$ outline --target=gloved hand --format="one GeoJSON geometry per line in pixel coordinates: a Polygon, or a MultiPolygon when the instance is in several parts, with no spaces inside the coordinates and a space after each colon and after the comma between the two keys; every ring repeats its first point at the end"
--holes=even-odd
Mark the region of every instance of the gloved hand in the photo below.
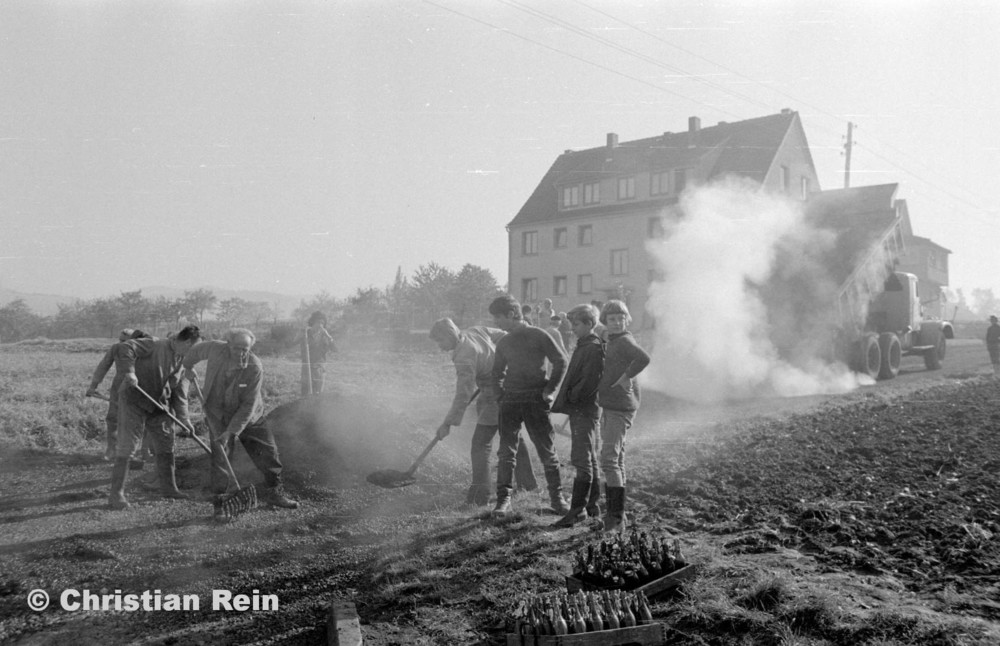
{"type": "Polygon", "coordinates": [[[450,433],[450,425],[444,423],[439,426],[436,432],[436,436],[438,440],[442,440],[446,438],[450,433]]]}

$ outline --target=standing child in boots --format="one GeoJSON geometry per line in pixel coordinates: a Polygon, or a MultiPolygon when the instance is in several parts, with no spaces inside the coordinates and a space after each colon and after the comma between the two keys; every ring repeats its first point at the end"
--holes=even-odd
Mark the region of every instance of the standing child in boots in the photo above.
{"type": "Polygon", "coordinates": [[[571,432],[571,462],[576,470],[569,512],[554,524],[560,527],[571,527],[591,516],[599,516],[600,483],[597,458],[598,426],[600,418],[600,409],[597,402],[598,387],[604,367],[604,344],[593,331],[596,324],[595,312],[589,304],[575,306],[566,314],[577,341],[568,368],[551,411],[568,415],[571,432]]]}
{"type": "Polygon", "coordinates": [[[626,434],[631,425],[640,403],[638,385],[635,378],[650,362],[650,357],[638,344],[628,329],[631,319],[627,306],[621,300],[611,300],[604,305],[599,320],[606,326],[608,336],[604,369],[598,390],[598,401],[603,410],[601,425],[601,466],[604,473],[608,508],[602,529],[607,532],[619,532],[625,527],[625,510],[626,478],[624,462],[626,434]]]}

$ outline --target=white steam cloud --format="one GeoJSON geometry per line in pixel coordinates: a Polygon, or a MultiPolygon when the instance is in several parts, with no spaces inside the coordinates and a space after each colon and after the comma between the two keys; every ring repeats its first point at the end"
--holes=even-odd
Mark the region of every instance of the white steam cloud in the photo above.
{"type": "Polygon", "coordinates": [[[765,194],[753,182],[730,179],[686,193],[681,203],[682,217],[664,220],[665,235],[647,245],[661,278],[651,285],[647,308],[657,319],[652,363],[643,374],[643,385],[679,398],[703,402],[766,396],[794,396],[848,392],[859,385],[858,376],[829,357],[835,320],[832,310],[837,288],[817,260],[834,243],[832,233],[807,226],[800,202],[765,194]]]}

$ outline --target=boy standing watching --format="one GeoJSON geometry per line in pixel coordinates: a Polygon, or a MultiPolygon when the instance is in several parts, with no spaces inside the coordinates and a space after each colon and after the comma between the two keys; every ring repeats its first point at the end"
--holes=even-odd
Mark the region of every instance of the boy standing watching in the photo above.
{"type": "Polygon", "coordinates": [[[549,418],[549,409],[554,392],[566,369],[566,358],[544,330],[527,325],[522,319],[522,308],[514,297],[506,295],[497,298],[490,304],[489,310],[497,327],[508,333],[496,343],[492,377],[493,392],[499,405],[499,424],[500,442],[498,452],[497,500],[493,515],[501,518],[511,512],[511,496],[519,429],[523,422],[536,449],[543,466],[553,511],[561,515],[570,511],[562,495],[559,462],[554,449],[554,431],[549,418]],[[551,364],[551,373],[546,377],[546,358],[551,364]]]}
{"type": "Polygon", "coordinates": [[[605,532],[620,532],[625,526],[625,491],[626,479],[624,462],[626,433],[630,426],[639,407],[639,392],[635,377],[650,363],[650,357],[638,344],[627,328],[632,321],[627,306],[621,300],[611,300],[604,305],[599,320],[607,327],[608,339],[606,350],[604,370],[598,390],[598,401],[603,409],[601,428],[601,464],[605,477],[608,509],[603,525],[605,532]]]}
{"type": "Polygon", "coordinates": [[[560,527],[571,527],[591,516],[599,516],[598,502],[600,495],[597,454],[597,429],[600,416],[600,409],[597,402],[598,388],[604,368],[604,344],[593,331],[596,321],[593,309],[589,304],[577,305],[566,314],[577,342],[568,369],[552,408],[553,412],[568,414],[571,431],[571,462],[576,470],[569,512],[554,524],[560,527]]]}

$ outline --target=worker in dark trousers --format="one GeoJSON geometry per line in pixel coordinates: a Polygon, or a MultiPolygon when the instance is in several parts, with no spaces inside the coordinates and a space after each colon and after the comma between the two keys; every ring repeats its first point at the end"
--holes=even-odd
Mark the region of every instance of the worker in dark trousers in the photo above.
{"type": "Polygon", "coordinates": [[[237,328],[228,331],[225,341],[207,341],[196,346],[185,355],[183,362],[187,378],[194,383],[198,379],[193,367],[202,360],[207,361],[204,383],[204,411],[211,435],[212,459],[211,486],[214,493],[224,493],[227,489],[229,473],[221,452],[226,450],[226,458],[232,454],[236,438],[240,440],[257,469],[264,475],[266,490],[263,500],[275,506],[294,509],[299,505],[285,494],[282,482],[282,465],[273,433],[263,421],[264,405],[261,392],[263,377],[262,362],[251,350],[256,338],[250,330],[237,328]]]}
{"type": "Polygon", "coordinates": [[[987,330],[986,339],[986,343],[992,366],[994,378],[1000,378],[1000,324],[998,324],[998,317],[994,315],[989,316],[990,325],[987,330]]]}
{"type": "Polygon", "coordinates": [[[526,324],[522,319],[522,310],[519,301],[508,295],[495,298],[488,308],[497,327],[508,333],[497,342],[492,373],[493,392],[499,405],[499,421],[500,443],[498,453],[497,500],[493,513],[494,517],[503,517],[511,512],[511,501],[513,473],[516,462],[516,450],[520,428],[523,423],[536,449],[544,470],[553,511],[561,516],[570,510],[563,496],[559,461],[554,448],[554,430],[549,418],[549,410],[556,389],[566,370],[566,358],[549,335],[544,330],[526,324]],[[550,363],[551,369],[547,377],[546,360],[550,363]]]}
{"type": "MultiPolygon", "coordinates": [[[[492,389],[491,376],[496,342],[506,334],[503,330],[479,325],[461,331],[449,317],[436,321],[430,331],[430,337],[444,351],[449,351],[456,371],[456,387],[453,403],[444,421],[437,430],[438,439],[444,439],[450,432],[451,427],[460,425],[473,394],[479,389],[476,407],[478,417],[471,444],[472,481],[465,503],[480,506],[488,505],[490,495],[489,460],[493,439],[498,431],[498,408],[492,389]]],[[[519,434],[517,447],[516,478],[519,488],[529,491],[535,490],[537,486],[527,446],[519,434]]]]}
{"type": "Polygon", "coordinates": [[[149,440],[155,454],[160,490],[164,497],[182,499],[188,497],[178,490],[175,477],[174,426],[164,407],[190,428],[187,404],[186,384],[183,380],[181,362],[184,356],[200,339],[200,332],[197,326],[189,325],[176,335],[165,339],[144,338],[132,339],[116,344],[114,352],[116,371],[123,376],[119,389],[119,424],[115,458],[112,474],[109,507],[113,509],[124,509],[129,506],[124,490],[130,459],[141,445],[145,436],[149,440]]]}

